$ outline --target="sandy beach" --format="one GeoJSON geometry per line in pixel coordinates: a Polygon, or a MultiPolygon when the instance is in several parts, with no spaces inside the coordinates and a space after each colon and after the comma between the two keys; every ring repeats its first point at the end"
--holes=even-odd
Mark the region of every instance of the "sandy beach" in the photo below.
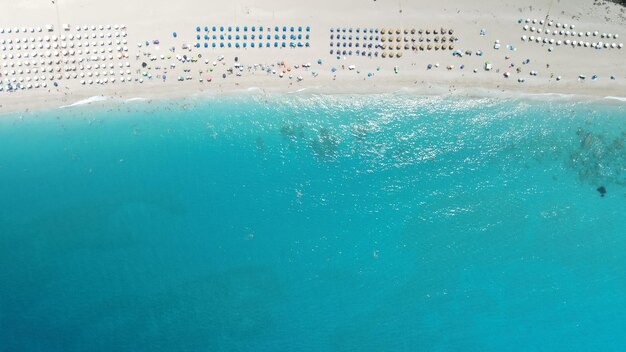
{"type": "Polygon", "coordinates": [[[488,0],[478,3],[447,0],[437,2],[370,0],[295,2],[283,0],[234,1],[217,3],[193,0],[140,2],[81,0],[60,0],[50,1],[20,0],[4,3],[0,18],[0,81],[0,112],[20,111],[65,106],[96,96],[119,99],[177,97],[207,94],[228,94],[254,89],[270,92],[292,92],[306,90],[323,93],[377,93],[408,89],[419,94],[478,94],[482,92],[571,94],[590,97],[626,97],[626,49],[621,48],[626,20],[625,8],[616,4],[591,0],[517,2],[488,0]],[[387,57],[389,53],[402,53],[401,57],[387,57]],[[356,55],[358,42],[364,54],[356,55]]]}

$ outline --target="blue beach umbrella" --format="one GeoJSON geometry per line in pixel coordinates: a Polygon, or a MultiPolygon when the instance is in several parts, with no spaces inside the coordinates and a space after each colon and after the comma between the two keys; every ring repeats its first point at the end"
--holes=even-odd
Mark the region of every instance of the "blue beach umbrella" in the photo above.
{"type": "Polygon", "coordinates": [[[240,28],[239,26],[236,26],[236,30],[237,32],[241,29],[240,28]]]}
{"type": "Polygon", "coordinates": [[[205,40],[208,40],[210,38],[208,34],[205,34],[204,37],[205,40]]]}
{"type": "Polygon", "coordinates": [[[278,42],[274,42],[274,47],[278,47],[279,46],[278,42]]]}
{"type": "Polygon", "coordinates": [[[221,49],[222,48],[224,47],[224,43],[222,41],[220,44],[221,49]]]}
{"type": "Polygon", "coordinates": [[[285,26],[283,26],[283,32],[286,32],[287,31],[287,27],[285,26]]]}
{"type": "Polygon", "coordinates": [[[334,51],[333,50],[332,48],[330,51],[331,56],[332,55],[334,51]]]}
{"type": "Polygon", "coordinates": [[[175,32],[173,32],[173,37],[176,38],[177,37],[177,33],[175,32]]]}
{"type": "Polygon", "coordinates": [[[237,41],[235,44],[236,49],[237,48],[241,47],[240,46],[240,45],[237,41]]]}
{"type": "Polygon", "coordinates": [[[302,32],[302,28],[300,25],[298,28],[299,33],[300,32],[302,32]]]}
{"type": "Polygon", "coordinates": [[[241,37],[237,34],[235,37],[236,40],[239,40],[240,38],[241,37]]]}
{"type": "Polygon", "coordinates": [[[213,49],[214,48],[216,47],[216,43],[214,41],[212,44],[213,49]]]}
{"type": "Polygon", "coordinates": [[[196,32],[197,30],[199,32],[201,29],[198,25],[196,28],[196,32]]]}
{"type": "Polygon", "coordinates": [[[222,26],[220,26],[220,31],[224,31],[224,27],[222,26]]]}
{"type": "Polygon", "coordinates": [[[250,45],[253,49],[255,47],[255,43],[253,42],[251,42],[250,45]]]}
{"type": "Polygon", "coordinates": [[[251,29],[251,31],[255,32],[254,31],[256,30],[255,26],[252,26],[251,29]]]}
{"type": "Polygon", "coordinates": [[[306,29],[307,32],[311,31],[310,30],[310,26],[307,26],[306,29]]]}
{"type": "Polygon", "coordinates": [[[217,38],[215,34],[213,34],[212,37],[213,40],[217,40],[215,39],[217,38]]]}
{"type": "Polygon", "coordinates": [[[248,45],[246,43],[245,41],[242,45],[244,48],[248,45]]]}
{"type": "Polygon", "coordinates": [[[243,36],[244,41],[245,40],[247,40],[247,36],[245,33],[243,36]]]}
{"type": "Polygon", "coordinates": [[[307,43],[306,41],[305,46],[305,47],[309,47],[310,46],[308,41],[307,43]]]}
{"type": "Polygon", "coordinates": [[[209,30],[208,26],[205,26],[204,29],[204,31],[208,31],[209,30]]]}
{"type": "Polygon", "coordinates": [[[232,43],[230,42],[228,42],[228,46],[229,48],[232,47],[232,43]]]}
{"type": "Polygon", "coordinates": [[[259,42],[259,48],[262,48],[263,47],[263,43],[261,42],[259,42]]]}
{"type": "Polygon", "coordinates": [[[309,40],[309,34],[306,34],[305,37],[306,40],[309,40]]]}
{"type": "Polygon", "coordinates": [[[229,33],[231,30],[232,32],[232,28],[230,25],[228,28],[229,33]]]}
{"type": "Polygon", "coordinates": [[[220,40],[224,40],[225,38],[223,34],[220,34],[220,40]]]}
{"type": "Polygon", "coordinates": [[[198,40],[202,37],[199,35],[200,34],[196,35],[196,39],[198,40]]]}
{"type": "Polygon", "coordinates": [[[259,26],[258,28],[261,33],[263,30],[263,26],[259,26]]]}
{"type": "Polygon", "coordinates": [[[279,31],[279,27],[277,26],[276,25],[274,30],[276,31],[279,31]]]}
{"type": "Polygon", "coordinates": [[[212,28],[212,31],[216,31],[216,27],[214,25],[212,28]]]}
{"type": "Polygon", "coordinates": [[[290,31],[293,32],[295,31],[293,30],[295,30],[293,26],[291,28],[290,26],[290,31]]]}
{"type": "Polygon", "coordinates": [[[204,45],[205,48],[208,48],[208,43],[205,42],[204,45]]]}
{"type": "Polygon", "coordinates": [[[248,27],[246,25],[245,27],[244,25],[243,30],[247,32],[248,31],[248,27]]]}
{"type": "Polygon", "coordinates": [[[227,40],[232,40],[232,35],[230,34],[228,34],[227,38],[229,39],[227,40]]]}

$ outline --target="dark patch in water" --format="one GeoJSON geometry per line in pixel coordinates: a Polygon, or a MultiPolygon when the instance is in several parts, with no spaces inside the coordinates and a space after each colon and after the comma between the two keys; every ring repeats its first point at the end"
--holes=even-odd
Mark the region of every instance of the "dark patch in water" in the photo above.
{"type": "Polygon", "coordinates": [[[603,186],[601,186],[597,188],[597,191],[600,193],[601,197],[604,197],[606,193],[607,192],[605,187],[603,186]]]}
{"type": "Polygon", "coordinates": [[[333,134],[328,128],[321,128],[318,134],[317,138],[311,140],[310,145],[315,155],[320,158],[331,158],[336,156],[340,142],[341,138],[337,135],[333,134]]]}
{"type": "Polygon", "coordinates": [[[570,164],[578,174],[581,180],[587,182],[594,184],[610,183],[620,185],[626,185],[626,151],[624,147],[624,142],[626,137],[626,133],[623,132],[615,136],[604,133],[599,133],[586,130],[580,128],[576,131],[579,139],[579,146],[570,156],[570,164]]]}

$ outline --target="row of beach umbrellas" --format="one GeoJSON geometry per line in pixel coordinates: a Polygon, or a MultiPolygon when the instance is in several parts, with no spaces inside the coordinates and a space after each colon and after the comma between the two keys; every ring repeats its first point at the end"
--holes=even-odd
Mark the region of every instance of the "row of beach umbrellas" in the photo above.
{"type": "MultiPolygon", "coordinates": [[[[213,26],[209,28],[208,26],[201,27],[197,25],[196,30],[197,32],[201,32],[203,28],[205,32],[213,31],[211,32],[225,32],[223,31],[232,32],[232,31],[239,32],[241,31],[246,32],[250,31],[255,33],[258,29],[259,32],[267,31],[270,32],[272,29],[272,27],[254,26],[249,27],[247,26],[213,26]]],[[[301,26],[294,27],[294,26],[286,27],[288,26],[282,26],[282,31],[285,32],[289,31],[290,32],[310,32],[310,26],[305,27],[301,26]]],[[[281,27],[275,25],[274,30],[276,32],[280,32],[281,27]]]]}
{"type": "Polygon", "coordinates": [[[415,33],[422,34],[431,35],[429,34],[438,35],[438,34],[442,35],[446,34],[451,35],[454,33],[454,29],[447,29],[442,27],[438,29],[413,29],[389,28],[391,29],[382,28],[380,31],[381,34],[388,34],[390,35],[395,33],[396,35],[405,34],[417,34],[415,33]]]}
{"type": "Polygon", "coordinates": [[[310,42],[293,42],[295,41],[288,42],[284,41],[280,42],[276,41],[272,43],[270,42],[229,42],[222,42],[218,43],[214,42],[210,43],[205,42],[202,46],[200,43],[195,43],[193,47],[200,48],[202,47],[207,48],[246,48],[250,47],[251,48],[288,48],[299,48],[310,47],[310,42]]]}
{"type": "Polygon", "coordinates": [[[0,38],[0,44],[11,44],[43,42],[61,42],[79,40],[97,39],[98,38],[103,39],[107,38],[111,39],[114,38],[127,37],[127,32],[118,32],[112,33],[101,33],[100,35],[92,34],[91,36],[87,35],[76,34],[60,35],[61,36],[54,35],[50,36],[26,37],[4,38],[0,38]]]}
{"type": "Polygon", "coordinates": [[[206,34],[202,37],[199,33],[196,37],[196,40],[201,40],[202,38],[205,40],[249,40],[247,39],[254,40],[263,40],[264,38],[268,40],[274,39],[277,40],[283,39],[284,40],[288,39],[295,40],[309,40],[311,35],[307,34],[303,35],[301,34],[290,34],[289,37],[285,34],[273,34],[275,35],[268,34],[264,36],[263,34],[256,35],[252,34],[249,36],[246,34],[241,35],[237,34],[234,35],[230,34],[220,34],[219,36],[215,34],[212,35],[206,34]]]}
{"type": "Polygon", "coordinates": [[[531,35],[531,36],[522,35],[520,39],[525,42],[533,42],[546,44],[565,45],[570,45],[574,47],[584,47],[598,49],[623,49],[623,43],[619,43],[613,42],[614,43],[604,42],[594,42],[571,40],[567,39],[563,41],[563,40],[551,38],[537,36],[537,37],[531,35]]]}
{"type": "Polygon", "coordinates": [[[530,27],[527,25],[525,25],[521,28],[525,31],[535,32],[539,34],[546,34],[559,35],[577,37],[599,37],[603,39],[618,39],[620,35],[609,33],[601,33],[598,31],[591,32],[589,31],[585,32],[581,31],[580,32],[561,29],[557,30],[544,29],[539,27],[530,27]]]}

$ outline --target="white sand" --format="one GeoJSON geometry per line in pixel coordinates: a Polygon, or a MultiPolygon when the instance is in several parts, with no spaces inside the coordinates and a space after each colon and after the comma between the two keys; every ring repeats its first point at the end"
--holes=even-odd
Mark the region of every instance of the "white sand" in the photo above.
{"type": "MultiPolygon", "coordinates": [[[[592,0],[553,1],[545,0],[522,6],[511,0],[456,1],[340,0],[295,1],[283,0],[216,1],[182,0],[123,1],[73,0],[17,0],[4,2],[0,14],[0,27],[43,27],[47,24],[55,25],[55,33],[0,34],[3,39],[70,33],[62,31],[61,24],[70,24],[72,34],[76,25],[126,24],[127,28],[128,52],[131,68],[133,83],[121,83],[115,67],[117,83],[80,85],[81,78],[58,80],[59,88],[33,88],[10,93],[0,91],[0,112],[63,106],[97,95],[125,99],[138,97],[149,98],[185,96],[200,94],[231,93],[254,87],[273,92],[295,91],[305,89],[327,93],[353,93],[386,92],[409,88],[419,93],[435,93],[478,94],[483,91],[576,94],[584,96],[626,96],[626,49],[596,49],[566,45],[551,45],[523,42],[521,35],[545,36],[523,30],[518,18],[543,19],[547,16],[556,23],[574,24],[577,31],[619,34],[619,38],[608,42],[622,43],[626,37],[626,14],[624,8],[614,4],[594,5],[592,0]],[[402,58],[372,58],[346,56],[339,59],[329,53],[330,27],[404,28],[415,29],[453,28],[458,39],[454,49],[485,52],[483,56],[454,57],[451,51],[405,51],[402,58]],[[181,44],[195,45],[196,25],[203,26],[311,26],[310,48],[283,49],[269,48],[202,48],[184,51],[181,44]],[[282,77],[247,67],[256,64],[271,65],[283,61],[293,69],[282,77]],[[225,79],[221,76],[233,67],[235,56],[245,68],[240,77],[230,73],[225,79]],[[175,54],[195,56],[199,53],[203,56],[197,62],[184,64],[176,60],[175,54]],[[173,55],[171,59],[150,61],[146,55],[173,55]],[[160,45],[138,47],[137,42],[160,40],[160,45]],[[159,78],[161,74],[172,62],[177,68],[167,70],[167,82],[159,78]],[[221,54],[225,58],[210,72],[211,65],[221,54]],[[193,80],[175,81],[178,75],[191,76],[193,80]],[[494,66],[491,71],[482,70],[486,60],[494,66]],[[502,44],[498,51],[492,47],[496,39],[502,44]],[[487,36],[479,36],[481,27],[487,30],[487,36]],[[429,64],[439,63],[439,67],[427,70],[429,64]],[[294,67],[311,62],[311,68],[294,67]],[[514,45],[516,51],[507,50],[507,44],[514,45]],[[143,72],[150,73],[153,78],[142,77],[143,72]],[[531,60],[528,65],[521,65],[526,58],[531,60]],[[578,78],[580,74],[587,75],[585,81],[578,78]],[[177,48],[174,54],[167,50],[171,47],[177,48]],[[348,65],[356,65],[356,70],[349,70],[348,65]],[[502,75],[507,71],[511,73],[508,79],[502,75]],[[142,69],[141,62],[146,62],[149,66],[142,69]],[[528,73],[533,70],[538,72],[535,77],[528,73]],[[205,82],[210,74],[213,82],[205,82]],[[393,73],[396,65],[400,73],[393,73]],[[595,73],[597,80],[590,80],[595,73]]],[[[550,36],[556,39],[584,40],[591,42],[608,41],[598,37],[550,36]]],[[[0,59],[0,63],[18,60],[0,59]]],[[[271,67],[279,72],[285,67],[271,67]]],[[[529,26],[544,27],[530,22],[529,26]]]]}

